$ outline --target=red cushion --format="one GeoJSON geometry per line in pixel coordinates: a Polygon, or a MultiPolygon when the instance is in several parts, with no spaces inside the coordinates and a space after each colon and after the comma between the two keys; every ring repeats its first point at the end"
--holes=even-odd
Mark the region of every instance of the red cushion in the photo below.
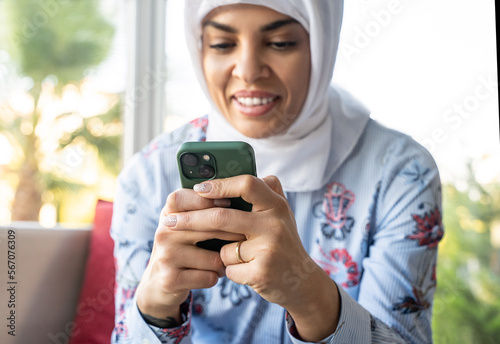
{"type": "Polygon", "coordinates": [[[96,207],[94,225],[89,246],[89,252],[86,264],[84,280],[73,326],[70,344],[78,344],[109,343],[114,324],[114,294],[115,272],[113,253],[114,244],[109,233],[111,222],[113,207],[113,203],[101,200],[99,200],[96,207]]]}

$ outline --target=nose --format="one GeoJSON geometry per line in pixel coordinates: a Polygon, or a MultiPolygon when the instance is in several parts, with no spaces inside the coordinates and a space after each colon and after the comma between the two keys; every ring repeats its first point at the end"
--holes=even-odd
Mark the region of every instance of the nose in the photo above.
{"type": "Polygon", "coordinates": [[[232,73],[233,76],[243,81],[247,84],[251,84],[262,78],[266,78],[270,76],[271,72],[269,67],[265,61],[261,51],[254,45],[248,44],[240,48],[240,52],[236,56],[232,73]]]}

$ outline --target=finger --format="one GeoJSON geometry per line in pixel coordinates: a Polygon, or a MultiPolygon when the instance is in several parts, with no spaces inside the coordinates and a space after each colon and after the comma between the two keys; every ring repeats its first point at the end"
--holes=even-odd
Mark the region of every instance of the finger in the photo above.
{"type": "Polygon", "coordinates": [[[226,277],[234,282],[244,285],[253,286],[252,279],[254,266],[251,262],[247,264],[236,264],[230,265],[226,267],[226,277]]]}
{"type": "Polygon", "coordinates": [[[256,177],[249,175],[241,175],[234,177],[206,181],[201,184],[195,185],[194,189],[201,197],[212,199],[231,198],[240,197],[253,205],[252,211],[258,211],[274,207],[279,202],[283,199],[275,192],[262,180],[256,177]]]}
{"type": "Polygon", "coordinates": [[[201,270],[193,269],[187,269],[179,272],[176,281],[175,286],[177,290],[188,290],[209,288],[214,286],[217,282],[219,277],[217,273],[212,271],[201,270]]]}
{"type": "Polygon", "coordinates": [[[171,263],[178,268],[185,269],[190,269],[212,271],[216,272],[219,277],[225,276],[225,267],[218,252],[214,252],[193,246],[178,246],[177,250],[172,249],[169,253],[171,257],[171,263]]]}
{"type": "Polygon", "coordinates": [[[272,190],[281,196],[286,199],[282,186],[279,180],[276,176],[271,175],[263,178],[262,179],[272,190]]]}
{"type": "Polygon", "coordinates": [[[155,244],[160,247],[165,246],[169,247],[190,245],[195,246],[197,242],[212,239],[217,239],[229,241],[237,241],[247,239],[244,235],[227,231],[209,230],[210,229],[202,230],[195,230],[185,229],[181,231],[175,230],[171,230],[170,228],[160,227],[155,234],[155,244]]]}
{"type": "Polygon", "coordinates": [[[186,231],[215,232],[220,231],[242,235],[246,236],[237,240],[244,240],[257,234],[263,231],[270,226],[279,226],[279,218],[270,219],[265,216],[259,216],[262,214],[253,213],[227,208],[213,208],[194,211],[178,213],[169,215],[170,220],[166,223],[172,231],[186,231]]]}
{"type": "Polygon", "coordinates": [[[171,213],[175,212],[179,212],[191,210],[196,210],[209,208],[216,207],[226,207],[230,205],[230,201],[226,199],[209,199],[202,197],[196,192],[191,189],[178,189],[170,194],[167,198],[166,204],[161,213],[166,216],[171,213]]]}
{"type": "Polygon", "coordinates": [[[233,243],[223,246],[220,252],[220,257],[223,264],[227,267],[231,265],[240,264],[246,264],[252,261],[254,259],[251,255],[251,244],[247,241],[241,241],[233,243]]]}

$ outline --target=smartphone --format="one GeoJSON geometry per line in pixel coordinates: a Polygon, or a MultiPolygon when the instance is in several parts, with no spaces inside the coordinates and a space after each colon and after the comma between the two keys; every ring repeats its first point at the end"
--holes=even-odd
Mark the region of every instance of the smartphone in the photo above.
{"type": "MultiPolygon", "coordinates": [[[[182,188],[193,188],[193,186],[207,180],[230,177],[247,174],[256,176],[256,172],[255,155],[252,146],[245,142],[239,141],[211,141],[207,142],[186,142],[181,145],[177,153],[177,161],[182,188]]],[[[198,242],[197,246],[214,251],[219,251],[226,244],[230,243],[231,241],[216,239],[209,239],[209,240],[198,242]]],[[[230,208],[246,211],[251,211],[252,205],[239,197],[230,199],[231,203],[230,208]]]]}

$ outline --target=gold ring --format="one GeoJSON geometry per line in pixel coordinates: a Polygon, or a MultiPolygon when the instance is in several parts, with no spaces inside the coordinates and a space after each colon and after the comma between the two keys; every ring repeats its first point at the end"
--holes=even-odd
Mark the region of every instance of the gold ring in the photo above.
{"type": "Polygon", "coordinates": [[[238,262],[243,263],[244,263],[246,262],[242,260],[240,253],[240,247],[243,241],[239,241],[237,244],[236,249],[236,255],[238,262]]]}

